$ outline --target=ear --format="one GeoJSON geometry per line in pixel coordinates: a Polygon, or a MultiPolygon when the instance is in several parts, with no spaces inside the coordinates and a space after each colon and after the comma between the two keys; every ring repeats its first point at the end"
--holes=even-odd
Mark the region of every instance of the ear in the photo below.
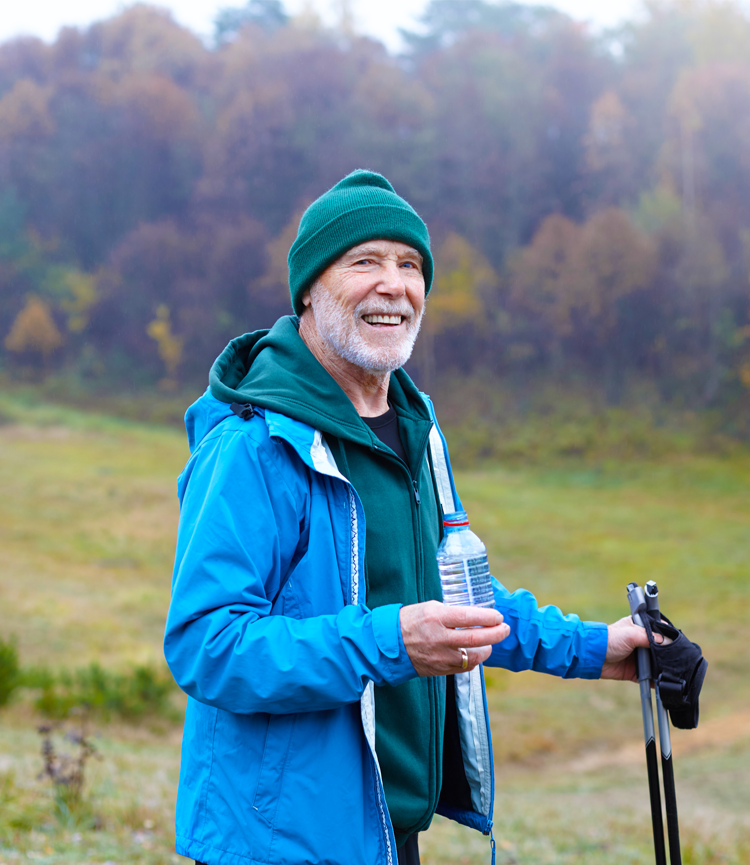
{"type": "Polygon", "coordinates": [[[301,301],[304,307],[309,308],[311,304],[311,296],[310,289],[306,289],[302,296],[301,301]]]}

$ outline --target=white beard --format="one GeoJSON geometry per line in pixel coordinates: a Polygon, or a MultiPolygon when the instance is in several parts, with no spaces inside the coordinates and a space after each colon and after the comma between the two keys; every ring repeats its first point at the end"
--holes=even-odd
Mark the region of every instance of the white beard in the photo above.
{"type": "Polygon", "coordinates": [[[335,353],[352,364],[372,373],[384,373],[391,372],[403,366],[411,355],[421,324],[423,310],[417,313],[406,298],[395,301],[383,299],[365,299],[351,312],[330,293],[320,282],[315,282],[310,291],[314,318],[319,335],[335,353]],[[384,327],[382,336],[387,338],[379,345],[370,345],[362,329],[371,327],[362,320],[363,314],[402,315],[406,325],[390,335],[384,327]]]}

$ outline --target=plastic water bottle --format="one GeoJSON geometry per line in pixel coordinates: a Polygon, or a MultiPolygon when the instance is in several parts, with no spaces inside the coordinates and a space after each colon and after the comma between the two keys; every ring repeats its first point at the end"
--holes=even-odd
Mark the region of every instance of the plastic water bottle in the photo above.
{"type": "Polygon", "coordinates": [[[494,598],[486,549],[482,541],[470,529],[467,514],[464,510],[444,515],[444,535],[437,552],[437,561],[440,575],[444,604],[452,606],[473,606],[494,607],[494,598]]]}

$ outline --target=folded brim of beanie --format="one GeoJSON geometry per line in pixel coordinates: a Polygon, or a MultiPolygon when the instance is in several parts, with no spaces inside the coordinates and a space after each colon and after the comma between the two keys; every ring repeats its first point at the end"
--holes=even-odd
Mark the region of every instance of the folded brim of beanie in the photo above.
{"type": "Polygon", "coordinates": [[[402,207],[377,204],[358,207],[341,213],[323,225],[295,248],[290,256],[290,271],[294,272],[296,285],[292,287],[295,312],[299,315],[303,312],[302,297],[305,289],[309,288],[325,269],[350,249],[369,240],[382,239],[400,241],[417,250],[421,254],[426,295],[431,287],[433,275],[433,266],[431,253],[423,238],[425,232],[424,223],[416,214],[402,207]]]}

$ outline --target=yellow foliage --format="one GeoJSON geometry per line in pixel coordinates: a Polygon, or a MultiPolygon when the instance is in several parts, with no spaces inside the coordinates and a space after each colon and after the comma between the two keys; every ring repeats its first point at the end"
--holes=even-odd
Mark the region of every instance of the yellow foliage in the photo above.
{"type": "Polygon", "coordinates": [[[172,333],[169,311],[167,306],[163,304],[157,307],[156,318],[147,326],[147,334],[157,342],[159,355],[164,363],[168,377],[173,377],[182,359],[184,340],[172,333]]]}
{"type": "Polygon", "coordinates": [[[745,363],[740,366],[739,371],[739,377],[742,384],[745,388],[750,389],[750,364],[745,363]]]}
{"type": "Polygon", "coordinates": [[[71,270],[66,275],[66,281],[73,298],[61,301],[61,306],[68,314],[68,328],[71,332],[78,333],[84,330],[88,323],[90,309],[97,301],[97,282],[95,276],[76,270],[71,270]]]}
{"type": "Polygon", "coordinates": [[[52,352],[63,344],[63,339],[52,318],[48,305],[38,297],[32,296],[28,300],[26,305],[19,313],[14,322],[11,330],[4,342],[7,351],[16,352],[33,351],[41,354],[45,360],[52,352]]]}
{"type": "Polygon", "coordinates": [[[482,292],[497,286],[497,275],[485,257],[462,237],[453,232],[448,235],[435,254],[435,278],[429,301],[428,314],[425,318],[425,328],[432,333],[438,333],[453,325],[469,322],[480,323],[483,309],[482,292]]]}

